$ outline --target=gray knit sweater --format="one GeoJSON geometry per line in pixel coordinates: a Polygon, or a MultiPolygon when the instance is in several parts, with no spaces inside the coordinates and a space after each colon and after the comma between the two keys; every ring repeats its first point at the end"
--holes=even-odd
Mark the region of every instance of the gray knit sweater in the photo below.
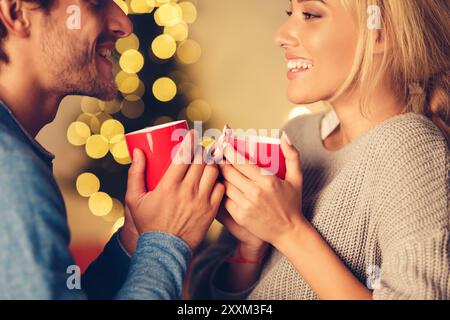
{"type": "MultiPolygon", "coordinates": [[[[283,128],[301,154],[304,179],[303,193],[303,212],[351,271],[357,277],[372,290],[374,299],[450,299],[449,170],[449,150],[444,138],[435,125],[426,117],[412,113],[395,116],[379,124],[339,151],[331,152],[324,148],[320,137],[321,121],[325,113],[294,118],[283,128]]],[[[274,250],[264,266],[259,281],[247,291],[233,294],[220,291],[214,285],[215,274],[224,257],[232,253],[235,247],[235,240],[225,232],[219,241],[208,248],[197,258],[193,265],[190,292],[192,298],[305,299],[318,298],[285,256],[274,250]]]]}

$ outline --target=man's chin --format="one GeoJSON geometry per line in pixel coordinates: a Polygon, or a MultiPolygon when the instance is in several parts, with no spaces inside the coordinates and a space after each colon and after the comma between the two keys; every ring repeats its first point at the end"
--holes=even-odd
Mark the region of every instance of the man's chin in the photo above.
{"type": "Polygon", "coordinates": [[[109,101],[113,100],[117,97],[118,93],[118,90],[116,86],[96,86],[98,87],[86,89],[88,88],[79,90],[75,92],[70,92],[71,95],[77,95],[93,97],[103,101],[109,101]]]}
{"type": "Polygon", "coordinates": [[[106,101],[110,101],[116,98],[118,94],[118,92],[117,88],[111,88],[110,90],[106,90],[99,92],[99,94],[95,96],[100,100],[106,101]]]}

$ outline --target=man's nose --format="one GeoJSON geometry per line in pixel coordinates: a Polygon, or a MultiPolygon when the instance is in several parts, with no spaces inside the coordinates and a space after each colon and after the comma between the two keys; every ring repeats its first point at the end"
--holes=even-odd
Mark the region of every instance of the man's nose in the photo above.
{"type": "Polygon", "coordinates": [[[107,16],[108,26],[110,31],[117,39],[126,37],[133,33],[133,25],[131,21],[118,5],[111,1],[111,10],[108,10],[107,16]]]}

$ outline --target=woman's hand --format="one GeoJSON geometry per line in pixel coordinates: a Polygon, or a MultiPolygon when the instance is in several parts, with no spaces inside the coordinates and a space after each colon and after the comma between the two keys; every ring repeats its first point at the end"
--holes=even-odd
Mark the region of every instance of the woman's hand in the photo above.
{"type": "Polygon", "coordinates": [[[246,229],[235,222],[234,220],[227,211],[224,206],[221,206],[218,213],[216,219],[224,225],[227,229],[239,242],[240,252],[246,259],[251,260],[259,260],[263,257],[267,250],[268,244],[264,241],[254,235],[246,229]]]}
{"type": "Polygon", "coordinates": [[[287,171],[285,180],[280,179],[274,175],[268,173],[254,164],[250,163],[230,145],[225,148],[224,156],[231,164],[221,164],[221,170],[225,180],[225,186],[227,198],[225,202],[225,207],[236,223],[258,238],[270,243],[276,247],[285,235],[298,230],[307,222],[302,213],[302,177],[300,157],[298,152],[290,142],[284,132],[281,141],[281,147],[286,159],[286,167],[287,171]]]}
{"type": "Polygon", "coordinates": [[[164,232],[181,237],[194,251],[205,236],[216,215],[224,193],[224,186],[217,182],[218,169],[215,164],[205,164],[203,149],[197,149],[197,138],[194,131],[190,131],[186,137],[177,153],[178,159],[186,159],[185,152],[189,153],[190,164],[182,161],[173,161],[171,165],[156,188],[151,192],[147,192],[145,186],[145,157],[142,151],[136,150],[133,159],[133,163],[129,171],[128,184],[126,198],[126,202],[132,220],[139,234],[150,232],[164,232]],[[199,152],[194,153],[196,148],[199,152]]]}

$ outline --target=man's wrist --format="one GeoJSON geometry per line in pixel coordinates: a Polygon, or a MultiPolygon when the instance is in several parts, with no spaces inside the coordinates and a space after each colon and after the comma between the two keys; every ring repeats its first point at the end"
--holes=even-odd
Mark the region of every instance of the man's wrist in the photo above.
{"type": "Polygon", "coordinates": [[[119,232],[119,235],[118,239],[119,243],[121,246],[126,252],[130,257],[134,255],[137,245],[139,239],[139,235],[125,227],[122,227],[119,232]]]}

